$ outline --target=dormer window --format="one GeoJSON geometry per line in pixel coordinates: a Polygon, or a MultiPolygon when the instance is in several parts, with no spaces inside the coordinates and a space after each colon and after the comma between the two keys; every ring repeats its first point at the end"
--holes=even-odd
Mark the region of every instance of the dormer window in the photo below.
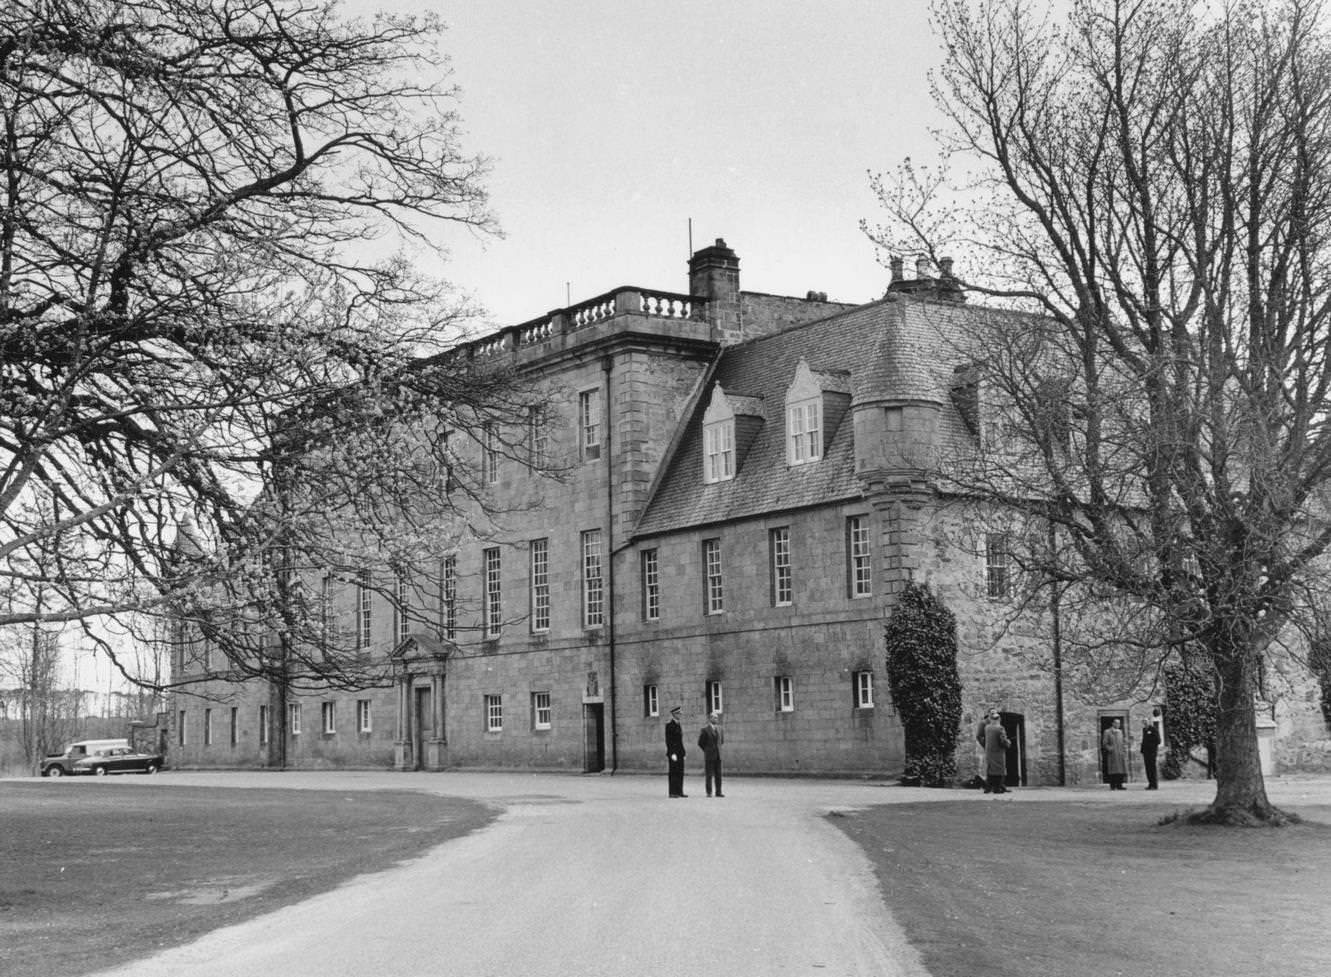
{"type": "Polygon", "coordinates": [[[735,413],[724,390],[718,385],[714,390],[703,420],[704,448],[704,484],[712,484],[732,480],[735,476],[736,469],[735,446],[735,413]]]}
{"type": "Polygon", "coordinates": [[[800,403],[787,405],[786,415],[788,464],[799,465],[818,460],[821,455],[822,421],[821,398],[800,403]]]}
{"type": "Polygon", "coordinates": [[[709,484],[729,480],[734,477],[734,423],[732,419],[705,426],[704,432],[705,442],[705,482],[709,484]]]}
{"type": "Polygon", "coordinates": [[[795,376],[786,393],[785,408],[787,463],[792,466],[816,462],[823,454],[823,391],[821,383],[802,358],[797,365],[795,376]]]}

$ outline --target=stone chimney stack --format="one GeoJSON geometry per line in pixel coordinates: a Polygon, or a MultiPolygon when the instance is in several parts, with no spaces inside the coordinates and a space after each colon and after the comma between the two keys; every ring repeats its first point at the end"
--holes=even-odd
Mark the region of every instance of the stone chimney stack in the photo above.
{"type": "Polygon", "coordinates": [[[689,290],[691,295],[707,299],[708,319],[724,345],[735,344],[743,339],[743,327],[740,297],[739,260],[734,251],[728,248],[723,239],[718,238],[713,246],[703,248],[693,254],[689,261],[689,290]]]}
{"type": "Polygon", "coordinates": [[[921,256],[916,259],[916,274],[918,279],[923,280],[929,278],[929,258],[921,256]]]}
{"type": "Polygon", "coordinates": [[[902,281],[904,277],[903,270],[904,264],[903,259],[899,256],[895,256],[890,259],[891,279],[893,283],[902,281]]]}

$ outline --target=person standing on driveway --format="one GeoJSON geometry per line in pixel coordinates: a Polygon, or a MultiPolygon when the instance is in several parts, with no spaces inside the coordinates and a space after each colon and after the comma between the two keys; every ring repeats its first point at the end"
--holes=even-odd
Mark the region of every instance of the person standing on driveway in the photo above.
{"type": "Polygon", "coordinates": [[[670,709],[670,720],[666,723],[665,732],[666,753],[668,758],[668,793],[670,798],[679,798],[686,797],[683,786],[685,750],[680,720],[681,706],[675,706],[670,709]]]}
{"type": "Polygon", "coordinates": [[[718,712],[711,712],[708,724],[701,730],[698,740],[698,746],[703,749],[705,764],[705,781],[707,797],[713,796],[713,784],[715,788],[715,797],[723,797],[720,747],[724,739],[724,734],[718,724],[720,717],[718,712]]]}
{"type": "Polygon", "coordinates": [[[1005,785],[1006,773],[1006,754],[1011,742],[1002,727],[999,712],[993,711],[989,715],[984,731],[984,739],[986,770],[986,785],[983,792],[999,794],[1008,792],[1005,785]]]}
{"type": "Polygon", "coordinates": [[[1112,721],[1112,725],[1103,733],[1101,746],[1105,753],[1105,772],[1111,790],[1125,790],[1126,762],[1127,757],[1121,720],[1116,718],[1112,721]]]}
{"type": "Polygon", "coordinates": [[[1143,725],[1140,748],[1148,783],[1145,789],[1150,790],[1158,789],[1157,755],[1160,744],[1160,735],[1155,723],[1152,718],[1147,717],[1143,719],[1143,725]]]}

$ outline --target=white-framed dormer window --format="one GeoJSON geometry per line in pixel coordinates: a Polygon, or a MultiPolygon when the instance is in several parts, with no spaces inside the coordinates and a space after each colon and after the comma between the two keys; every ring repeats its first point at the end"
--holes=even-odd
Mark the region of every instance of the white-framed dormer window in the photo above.
{"type": "Polygon", "coordinates": [[[796,376],[787,390],[785,403],[786,445],[787,463],[792,466],[816,462],[822,456],[823,422],[823,392],[821,386],[806,362],[802,358],[796,369],[796,376]]]}
{"type": "Polygon", "coordinates": [[[705,451],[705,467],[704,480],[708,484],[731,480],[734,476],[734,424],[732,420],[706,425],[704,429],[705,451]]]}
{"type": "Polygon", "coordinates": [[[732,480],[735,475],[735,414],[723,389],[718,385],[714,390],[703,420],[704,444],[704,484],[711,484],[732,480]]]}

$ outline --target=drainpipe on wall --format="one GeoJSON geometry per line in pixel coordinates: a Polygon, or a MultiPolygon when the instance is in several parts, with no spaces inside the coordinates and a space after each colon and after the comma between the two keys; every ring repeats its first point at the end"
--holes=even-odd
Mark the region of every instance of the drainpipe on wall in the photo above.
{"type": "Polygon", "coordinates": [[[614,774],[617,770],[616,663],[615,607],[616,599],[614,560],[614,473],[612,430],[609,420],[612,415],[612,357],[607,356],[602,359],[601,364],[605,379],[606,453],[607,486],[606,503],[606,590],[608,606],[605,621],[608,647],[609,683],[608,707],[610,732],[610,773],[614,774]]]}
{"type": "MultiPolygon", "coordinates": [[[[1051,599],[1052,633],[1052,642],[1058,759],[1058,782],[1060,786],[1066,786],[1065,719],[1064,714],[1063,679],[1061,656],[1061,636],[1060,585],[1055,581],[1051,599]]],[[[1056,547],[1056,528],[1051,524],[1049,529],[1051,555],[1056,547]]]]}

